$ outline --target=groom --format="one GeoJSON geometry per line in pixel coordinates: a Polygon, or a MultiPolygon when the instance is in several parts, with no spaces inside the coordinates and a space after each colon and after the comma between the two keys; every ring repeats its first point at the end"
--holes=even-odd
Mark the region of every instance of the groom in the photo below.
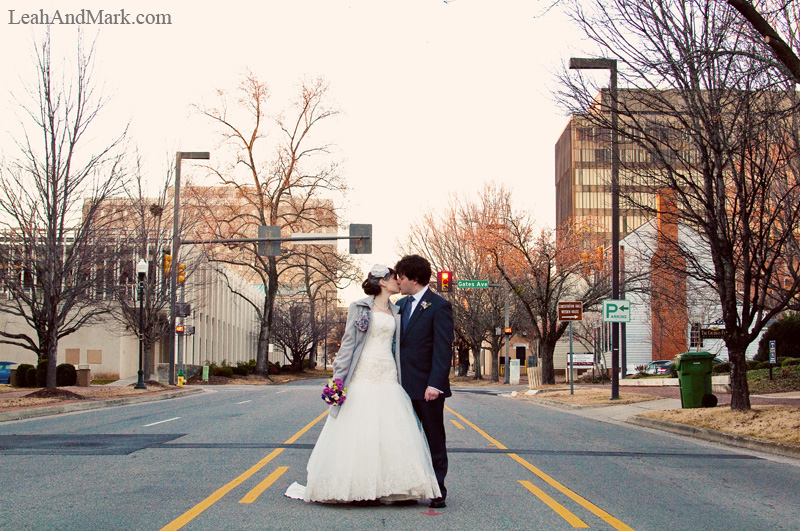
{"type": "Polygon", "coordinates": [[[429,290],[428,285],[432,272],[430,264],[426,259],[418,255],[409,255],[402,258],[395,267],[401,293],[408,296],[399,301],[401,313],[401,331],[400,348],[402,385],[409,396],[426,435],[431,454],[434,469],[441,492],[441,496],[430,501],[430,508],[444,508],[447,493],[444,482],[448,466],[443,415],[445,398],[451,396],[449,377],[454,329],[451,303],[429,290]]]}

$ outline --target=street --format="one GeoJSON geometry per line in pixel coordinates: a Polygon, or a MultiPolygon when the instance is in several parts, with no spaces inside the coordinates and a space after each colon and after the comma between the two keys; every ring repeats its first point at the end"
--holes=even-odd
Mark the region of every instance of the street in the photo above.
{"type": "Polygon", "coordinates": [[[800,463],[789,459],[752,454],[637,427],[606,422],[500,396],[509,386],[456,388],[445,409],[450,460],[448,508],[430,511],[426,505],[365,507],[311,504],[285,498],[282,493],[293,481],[305,482],[305,464],[325,420],[326,409],[319,397],[323,380],[275,386],[219,386],[191,397],[0,424],[0,459],[3,490],[0,496],[0,530],[166,529],[207,530],[320,529],[573,529],[799,529],[800,463]]]}

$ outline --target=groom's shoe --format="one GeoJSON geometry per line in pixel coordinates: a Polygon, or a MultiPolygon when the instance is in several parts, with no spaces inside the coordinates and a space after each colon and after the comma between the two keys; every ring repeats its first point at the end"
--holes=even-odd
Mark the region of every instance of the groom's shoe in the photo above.
{"type": "Polygon", "coordinates": [[[442,497],[432,498],[429,504],[429,508],[436,509],[445,508],[446,506],[445,498],[442,497]]]}

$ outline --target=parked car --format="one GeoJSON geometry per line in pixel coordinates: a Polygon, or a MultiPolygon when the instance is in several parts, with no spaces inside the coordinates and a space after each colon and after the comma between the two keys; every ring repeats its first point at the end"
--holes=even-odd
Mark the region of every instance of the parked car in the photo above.
{"type": "MultiPolygon", "coordinates": [[[[712,367],[718,364],[725,363],[725,361],[718,357],[714,357],[712,361],[712,367]]],[[[670,372],[671,368],[674,364],[674,360],[669,360],[669,364],[665,366],[665,369],[667,374],[670,372]]]]}
{"type": "Polygon", "coordinates": [[[669,366],[672,364],[672,360],[656,360],[649,363],[645,368],[645,373],[647,374],[656,375],[667,374],[669,366]]]}
{"type": "Polygon", "coordinates": [[[13,362],[0,361],[0,384],[10,384],[10,371],[13,365],[17,364],[13,362]]]}

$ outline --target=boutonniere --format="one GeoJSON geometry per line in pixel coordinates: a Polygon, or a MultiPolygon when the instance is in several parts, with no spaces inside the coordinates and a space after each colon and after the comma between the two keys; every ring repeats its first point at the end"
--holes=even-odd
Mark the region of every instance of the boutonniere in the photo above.
{"type": "Polygon", "coordinates": [[[427,309],[431,304],[432,303],[428,301],[424,301],[420,303],[420,305],[422,309],[423,310],[427,309]]]}
{"type": "Polygon", "coordinates": [[[366,332],[369,326],[370,319],[368,311],[361,310],[358,317],[355,322],[355,326],[359,331],[366,332]]]}

